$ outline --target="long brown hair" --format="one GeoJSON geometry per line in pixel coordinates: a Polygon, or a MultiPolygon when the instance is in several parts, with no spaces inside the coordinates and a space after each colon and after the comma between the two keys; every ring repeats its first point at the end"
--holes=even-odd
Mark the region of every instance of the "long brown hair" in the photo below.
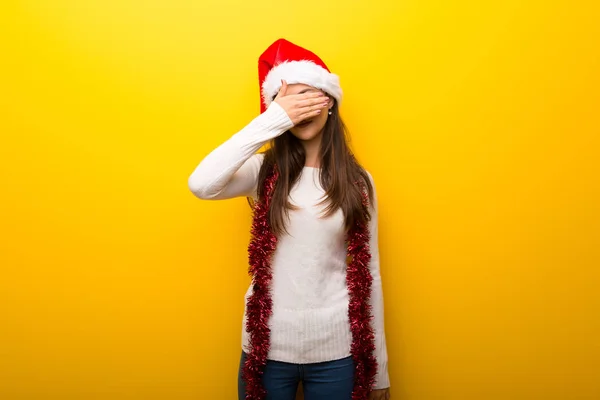
{"type": "MultiPolygon", "coordinates": [[[[329,217],[340,208],[343,213],[345,221],[344,226],[348,233],[356,222],[366,222],[371,219],[371,214],[363,202],[364,190],[369,197],[369,205],[373,203],[374,191],[368,174],[355,158],[348,144],[348,131],[340,116],[337,103],[334,99],[334,105],[323,129],[320,150],[320,182],[325,191],[325,196],[321,204],[326,204],[323,217],[329,217]]],[[[259,201],[265,197],[264,181],[273,167],[278,167],[279,177],[276,183],[269,212],[269,221],[274,233],[279,234],[286,232],[286,221],[289,215],[289,210],[296,209],[289,201],[289,194],[294,184],[298,179],[305,164],[305,151],[300,140],[288,131],[271,141],[269,148],[265,152],[265,157],[259,173],[258,184],[258,197],[259,201]]]]}

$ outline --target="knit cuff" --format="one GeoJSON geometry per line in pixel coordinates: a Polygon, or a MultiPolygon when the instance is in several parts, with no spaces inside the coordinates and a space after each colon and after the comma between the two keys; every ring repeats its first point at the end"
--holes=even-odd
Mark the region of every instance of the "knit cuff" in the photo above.
{"type": "Polygon", "coordinates": [[[387,348],[386,343],[385,334],[375,335],[376,345],[376,359],[378,364],[373,389],[384,389],[390,387],[390,382],[388,370],[388,363],[387,348]]]}
{"type": "Polygon", "coordinates": [[[258,116],[251,122],[251,126],[261,132],[271,137],[275,137],[293,127],[294,125],[285,110],[276,102],[272,102],[266,111],[258,116]]]}

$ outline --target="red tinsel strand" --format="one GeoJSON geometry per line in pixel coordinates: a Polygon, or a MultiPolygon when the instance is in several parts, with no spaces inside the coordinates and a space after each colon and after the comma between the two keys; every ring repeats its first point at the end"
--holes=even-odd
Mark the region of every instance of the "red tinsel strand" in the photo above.
{"type": "MultiPolygon", "coordinates": [[[[349,233],[347,241],[347,252],[350,259],[347,269],[347,284],[350,298],[349,305],[349,318],[352,337],[351,352],[355,365],[355,381],[351,400],[367,400],[374,383],[377,366],[377,362],[374,356],[375,346],[374,342],[375,336],[371,325],[372,315],[370,302],[372,278],[369,267],[371,256],[369,245],[370,234],[367,224],[363,222],[358,222],[349,233]]],[[[363,205],[368,206],[368,197],[363,189],[363,205]]]]}
{"type": "Polygon", "coordinates": [[[252,277],[253,285],[253,292],[247,303],[247,312],[246,329],[249,334],[250,344],[250,349],[242,371],[243,378],[246,384],[246,400],[261,400],[265,398],[266,392],[262,383],[262,377],[267,360],[270,344],[270,334],[269,321],[272,311],[272,300],[270,294],[270,285],[272,278],[272,273],[270,263],[272,255],[276,248],[277,240],[270,227],[269,220],[269,206],[278,175],[277,169],[273,168],[265,180],[265,198],[258,201],[255,206],[251,232],[252,238],[248,247],[249,259],[249,272],[252,277]]]}

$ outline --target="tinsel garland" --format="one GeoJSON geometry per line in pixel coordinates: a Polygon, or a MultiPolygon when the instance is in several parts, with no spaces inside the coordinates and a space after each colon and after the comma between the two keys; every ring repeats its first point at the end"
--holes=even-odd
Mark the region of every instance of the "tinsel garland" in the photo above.
{"type": "Polygon", "coordinates": [[[246,384],[246,400],[264,400],[266,393],[262,381],[262,377],[270,346],[270,337],[269,318],[272,313],[272,301],[270,293],[270,285],[272,278],[271,263],[271,257],[276,247],[277,239],[270,227],[269,218],[269,209],[271,200],[278,174],[277,168],[273,168],[267,176],[264,182],[265,188],[265,198],[260,200],[255,203],[250,243],[248,248],[249,258],[249,272],[252,277],[253,293],[248,299],[246,307],[246,329],[249,334],[250,348],[243,370],[243,378],[246,384]]]}
{"type": "MultiPolygon", "coordinates": [[[[366,222],[357,222],[348,234],[347,241],[347,254],[349,258],[346,274],[346,279],[349,295],[349,318],[352,335],[351,352],[355,364],[354,385],[352,396],[352,400],[367,400],[372,388],[377,368],[377,362],[374,356],[375,346],[374,342],[375,336],[371,325],[372,313],[370,302],[372,282],[372,276],[369,269],[371,254],[369,245],[370,233],[366,222]]],[[[368,207],[368,195],[363,187],[363,205],[368,207]]]]}
{"type": "MultiPolygon", "coordinates": [[[[262,383],[262,377],[270,346],[270,336],[269,319],[272,313],[272,301],[270,293],[272,274],[270,261],[278,240],[269,226],[269,209],[279,170],[274,166],[267,175],[264,184],[264,198],[255,203],[250,243],[248,247],[249,259],[249,272],[252,277],[253,291],[247,302],[246,311],[246,327],[250,340],[250,349],[241,374],[246,384],[246,400],[265,400],[266,392],[262,383]]],[[[349,318],[352,337],[351,352],[355,368],[352,400],[367,400],[374,382],[377,364],[374,354],[374,334],[371,324],[372,314],[369,302],[371,294],[372,278],[369,268],[371,257],[369,245],[370,234],[366,222],[357,222],[348,234],[346,242],[348,260],[346,281],[349,293],[349,318]]],[[[368,196],[363,189],[363,205],[368,206],[368,196]]]]}

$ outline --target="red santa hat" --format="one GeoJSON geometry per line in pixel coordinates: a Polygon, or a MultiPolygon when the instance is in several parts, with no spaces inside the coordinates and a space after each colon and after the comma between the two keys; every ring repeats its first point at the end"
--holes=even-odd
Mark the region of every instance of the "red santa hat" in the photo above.
{"type": "Polygon", "coordinates": [[[323,61],[314,53],[284,39],[278,39],[265,50],[259,58],[259,82],[261,94],[261,113],[265,111],[271,103],[281,87],[283,78],[288,84],[302,83],[320,89],[335,98],[339,104],[342,98],[342,91],[339,81],[339,77],[331,72],[323,61]]]}

